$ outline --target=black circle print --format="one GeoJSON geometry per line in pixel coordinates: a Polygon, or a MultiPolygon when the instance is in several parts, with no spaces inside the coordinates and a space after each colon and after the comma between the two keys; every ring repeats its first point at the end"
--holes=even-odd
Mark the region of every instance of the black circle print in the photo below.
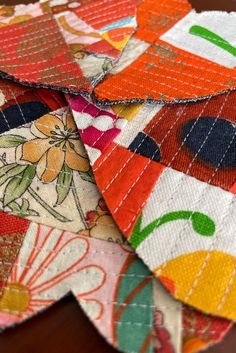
{"type": "Polygon", "coordinates": [[[6,131],[10,128],[15,128],[22,125],[33,121],[48,113],[51,110],[48,106],[43,103],[39,102],[35,101],[37,102],[26,102],[22,103],[14,104],[8,107],[3,110],[1,115],[5,118],[0,120],[0,133],[2,133],[6,131]]]}
{"type": "Polygon", "coordinates": [[[198,158],[216,168],[229,167],[236,167],[236,125],[229,121],[224,119],[217,119],[214,117],[201,117],[198,119],[193,119],[184,124],[181,133],[181,138],[185,146],[190,150],[193,155],[197,155],[198,158]]]}
{"type": "Polygon", "coordinates": [[[142,132],[141,132],[137,134],[137,135],[130,145],[129,145],[128,149],[133,152],[141,155],[157,162],[160,162],[161,158],[160,148],[159,147],[157,143],[150,137],[146,134],[142,132]]]}

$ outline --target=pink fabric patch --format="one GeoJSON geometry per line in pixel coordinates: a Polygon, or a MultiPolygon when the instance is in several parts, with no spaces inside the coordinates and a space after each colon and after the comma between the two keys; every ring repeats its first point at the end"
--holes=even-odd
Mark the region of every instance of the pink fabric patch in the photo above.
{"type": "Polygon", "coordinates": [[[99,150],[99,151],[103,151],[114,139],[121,131],[116,125],[118,118],[115,114],[112,113],[107,110],[103,110],[88,102],[87,100],[80,96],[79,96],[69,98],[69,102],[73,111],[77,126],[84,144],[99,150]]]}

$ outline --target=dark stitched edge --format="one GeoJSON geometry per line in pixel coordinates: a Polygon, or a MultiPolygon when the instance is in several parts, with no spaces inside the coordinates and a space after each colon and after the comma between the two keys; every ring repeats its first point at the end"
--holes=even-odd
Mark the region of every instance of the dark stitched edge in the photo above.
{"type": "Polygon", "coordinates": [[[95,94],[95,101],[97,105],[102,106],[106,106],[122,104],[142,103],[157,104],[169,105],[185,103],[195,103],[206,99],[215,97],[219,95],[234,91],[236,90],[236,87],[228,89],[222,91],[207,95],[194,98],[178,99],[174,99],[170,101],[163,100],[150,99],[136,98],[120,100],[101,100],[97,99],[95,94]]]}

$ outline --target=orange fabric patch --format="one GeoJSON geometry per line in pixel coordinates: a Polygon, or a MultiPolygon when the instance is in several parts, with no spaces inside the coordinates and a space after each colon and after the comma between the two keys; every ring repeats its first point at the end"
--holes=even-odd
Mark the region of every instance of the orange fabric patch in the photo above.
{"type": "Polygon", "coordinates": [[[231,187],[229,191],[235,194],[236,194],[236,182],[235,182],[232,187],[231,187]]]}
{"type": "Polygon", "coordinates": [[[109,208],[117,224],[123,232],[125,236],[129,237],[146,201],[148,198],[156,182],[165,167],[158,163],[152,161],[147,158],[131,152],[120,146],[112,143],[103,155],[98,159],[94,165],[94,172],[97,184],[104,197],[109,208]]]}
{"type": "MultiPolygon", "coordinates": [[[[236,87],[236,67],[232,68],[226,67],[189,51],[178,48],[178,44],[173,45],[159,38],[191,11],[191,6],[187,0],[178,1],[174,0],[159,1],[151,0],[145,0],[138,6],[138,22],[139,28],[134,37],[151,44],[145,52],[129,65],[118,73],[108,75],[106,79],[97,86],[95,90],[95,94],[99,100],[124,101],[130,101],[130,99],[168,101],[194,99],[219,93],[236,87]]],[[[206,43],[206,39],[202,38],[202,43],[206,43]]],[[[196,37],[197,36],[193,36],[193,41],[196,37]]]]}
{"type": "Polygon", "coordinates": [[[168,5],[166,0],[143,0],[138,7],[137,16],[137,21],[139,26],[137,32],[135,33],[135,37],[146,42],[151,43],[155,42],[155,40],[174,25],[178,21],[188,13],[191,9],[191,5],[186,1],[176,4],[176,0],[172,0],[168,1],[168,5]]]}

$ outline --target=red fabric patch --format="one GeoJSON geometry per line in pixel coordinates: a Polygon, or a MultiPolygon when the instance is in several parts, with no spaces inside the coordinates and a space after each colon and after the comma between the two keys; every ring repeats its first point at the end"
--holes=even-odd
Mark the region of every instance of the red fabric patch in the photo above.
{"type": "Polygon", "coordinates": [[[112,143],[102,156],[98,159],[94,165],[94,173],[99,188],[117,224],[120,228],[125,236],[129,237],[142,210],[144,205],[150,194],[156,182],[165,167],[158,163],[152,161],[144,157],[131,152],[120,146],[112,143]]]}
{"type": "Polygon", "coordinates": [[[167,166],[192,176],[200,180],[223,188],[234,193],[232,185],[235,181],[235,164],[231,167],[223,167],[216,163],[214,165],[200,158],[203,151],[206,146],[211,147],[216,160],[224,162],[227,158],[226,153],[235,146],[235,138],[230,138],[231,146],[228,140],[223,141],[227,133],[226,127],[222,133],[218,131],[219,139],[211,140],[213,135],[217,133],[217,128],[220,118],[229,128],[231,124],[232,137],[235,137],[234,127],[236,122],[236,108],[235,106],[236,92],[225,95],[220,95],[211,99],[193,103],[184,104],[179,104],[163,107],[145,128],[144,132],[159,144],[161,158],[161,162],[167,166]],[[199,135],[203,141],[200,145],[198,152],[194,153],[187,146],[190,140],[197,145],[199,135]],[[187,135],[183,136],[183,129],[189,121],[193,121],[192,127],[187,135]],[[203,118],[208,119],[209,117],[212,121],[209,126],[204,127],[204,125],[200,126],[203,118]],[[218,145],[224,146],[219,152],[218,145]],[[198,136],[196,133],[197,129],[199,132],[198,136]],[[216,154],[219,153],[219,158],[216,154]]]}
{"type": "Polygon", "coordinates": [[[200,342],[206,343],[203,346],[205,349],[208,345],[220,342],[233,325],[233,322],[222,318],[218,317],[211,316],[196,310],[191,307],[184,305],[183,308],[183,337],[184,341],[183,352],[192,352],[191,347],[200,348],[200,342]]]}
{"type": "Polygon", "coordinates": [[[0,293],[2,288],[6,283],[11,270],[13,264],[20,249],[25,234],[29,226],[30,221],[23,218],[21,218],[8,214],[4,212],[0,212],[0,293]]]}
{"type": "Polygon", "coordinates": [[[78,65],[73,58],[68,47],[65,42],[55,20],[51,14],[46,14],[29,20],[25,22],[4,27],[0,29],[0,37],[4,39],[1,42],[0,69],[2,72],[12,76],[23,83],[43,85],[66,89],[73,92],[80,91],[90,91],[92,87],[88,80],[84,76],[78,65]]]}
{"type": "Polygon", "coordinates": [[[10,234],[9,235],[19,232],[20,233],[25,233],[28,228],[30,221],[26,219],[15,216],[1,211],[0,214],[0,237],[1,237],[6,234],[10,234]]]}
{"type": "Polygon", "coordinates": [[[80,7],[76,8],[74,12],[84,21],[92,27],[96,29],[100,29],[110,24],[123,19],[125,17],[129,17],[134,15],[137,4],[137,0],[127,0],[124,5],[124,0],[105,0],[107,1],[102,0],[98,0],[80,7]]]}
{"type": "Polygon", "coordinates": [[[67,103],[62,93],[51,90],[40,88],[39,89],[33,88],[28,88],[28,89],[21,92],[17,92],[17,96],[12,92],[8,91],[8,100],[2,107],[2,111],[13,104],[19,104],[33,101],[40,102],[44,103],[45,104],[49,107],[51,111],[54,111],[60,108],[68,106],[67,105],[67,103]]]}

